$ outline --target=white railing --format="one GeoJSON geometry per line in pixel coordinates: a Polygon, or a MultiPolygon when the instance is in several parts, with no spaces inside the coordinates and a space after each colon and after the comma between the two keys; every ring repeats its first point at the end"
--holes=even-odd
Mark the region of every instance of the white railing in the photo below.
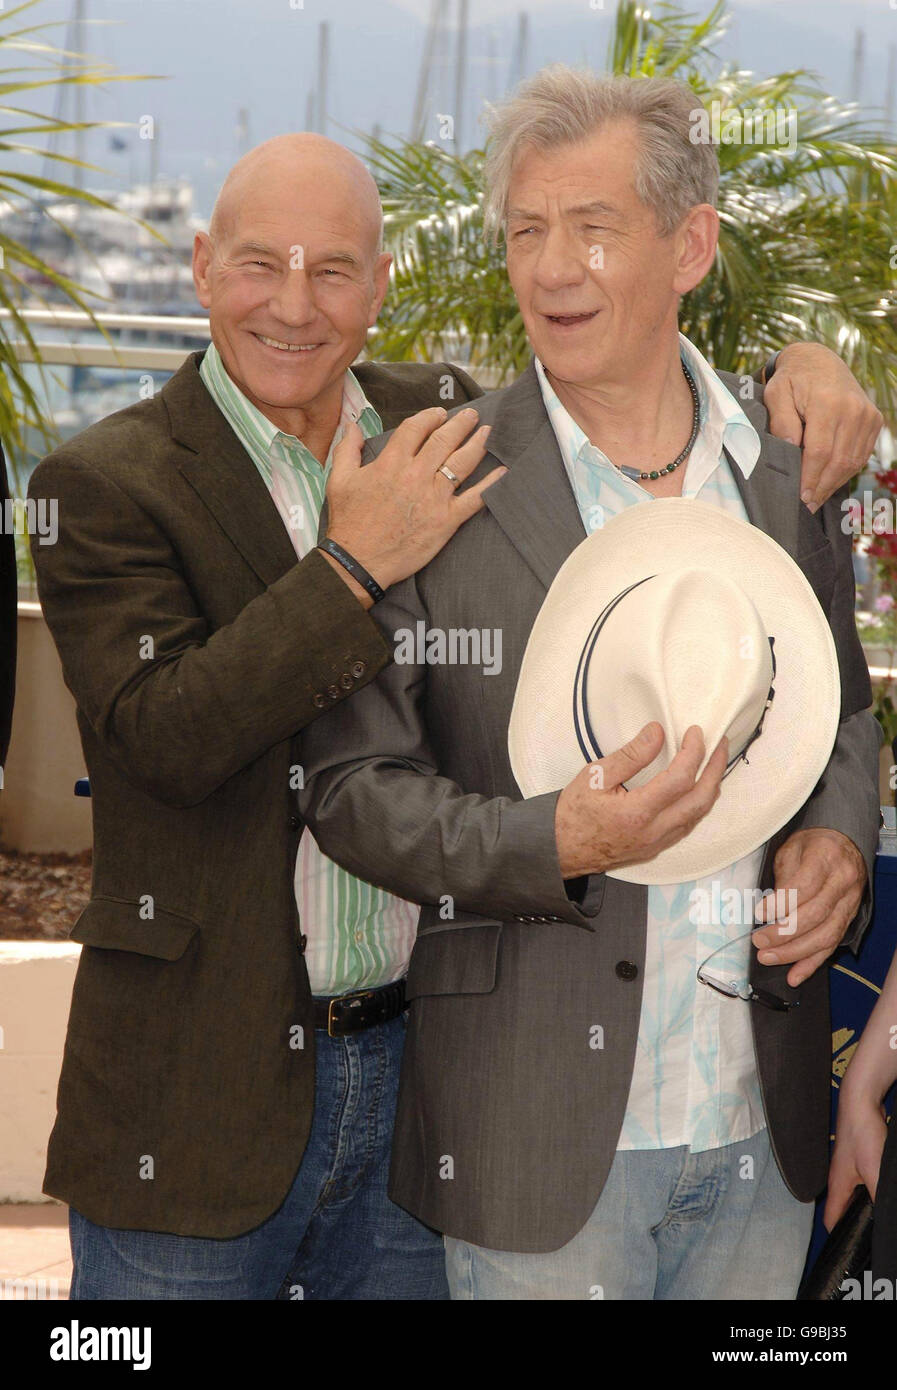
{"type": "MultiPolygon", "coordinates": [[[[206,317],[151,315],[110,312],[98,312],[92,317],[81,310],[29,309],[20,312],[20,318],[36,328],[51,327],[63,330],[104,330],[135,331],[161,335],[175,334],[196,339],[197,347],[209,342],[209,323],[206,317]]],[[[115,342],[81,343],[70,341],[37,341],[41,362],[48,365],[111,366],[134,370],[177,370],[192,347],[156,347],[115,342]]],[[[10,345],[18,360],[29,363],[37,360],[31,345],[23,340],[12,340],[10,345]]],[[[0,321],[13,319],[12,311],[0,308],[0,321]]]]}

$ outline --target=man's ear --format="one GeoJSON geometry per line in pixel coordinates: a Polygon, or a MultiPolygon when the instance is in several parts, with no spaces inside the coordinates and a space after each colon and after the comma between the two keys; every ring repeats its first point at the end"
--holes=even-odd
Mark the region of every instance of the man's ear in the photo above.
{"type": "Polygon", "coordinates": [[[719,215],[710,204],[700,204],[691,208],[674,234],[678,242],[673,287],[678,295],[686,294],[702,281],[709,271],[715,258],[719,234],[719,215]]]}
{"type": "Polygon", "coordinates": [[[197,297],[201,306],[208,309],[211,301],[211,291],[209,283],[209,272],[213,255],[211,242],[206,232],[197,232],[194,239],[192,263],[192,271],[197,297]]]}
{"type": "Polygon", "coordinates": [[[378,255],[373,272],[374,294],[369,313],[368,326],[372,328],[375,324],[389,287],[389,273],[393,258],[390,253],[383,252],[378,255]]]}

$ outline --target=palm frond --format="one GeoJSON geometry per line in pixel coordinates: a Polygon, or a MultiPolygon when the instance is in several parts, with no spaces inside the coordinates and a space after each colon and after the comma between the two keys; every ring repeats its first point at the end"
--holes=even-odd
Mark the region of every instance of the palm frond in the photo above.
{"type": "MultiPolygon", "coordinates": [[[[608,70],[635,76],[665,75],[689,82],[703,105],[742,112],[795,112],[797,143],[720,143],[720,246],[712,272],[681,304],[682,329],[717,367],[743,373],[787,340],[816,338],[838,351],[879,404],[892,426],[897,424],[897,309],[892,228],[897,227],[897,154],[884,129],[857,108],[826,95],[811,72],[795,68],[763,78],[720,61],[715,48],[727,25],[727,4],[719,0],[701,18],[672,4],[647,7],[621,0],[609,48],[608,70]]],[[[371,348],[379,357],[411,360],[447,353],[506,382],[524,367],[531,354],[504,267],[502,250],[483,241],[482,149],[458,155],[435,143],[367,140],[367,156],[383,198],[387,246],[394,256],[393,283],[371,348]]]]}
{"type": "MultiPolygon", "coordinates": [[[[110,64],[55,46],[42,37],[47,30],[60,30],[60,21],[21,24],[21,17],[42,1],[28,0],[9,10],[0,9],[0,86],[0,121],[10,121],[0,127],[0,158],[28,156],[95,173],[106,172],[70,154],[46,147],[45,141],[62,134],[122,126],[122,122],[67,120],[18,104],[35,92],[64,87],[95,87],[113,82],[149,80],[149,75],[117,73],[110,64]]],[[[46,374],[39,347],[21,310],[25,302],[45,302],[35,284],[35,277],[63,295],[71,304],[89,315],[94,327],[111,343],[109,335],[96,320],[94,306],[101,297],[60,272],[21,242],[0,232],[0,307],[9,311],[9,318],[0,323],[0,429],[17,491],[28,459],[26,441],[30,432],[35,432],[49,448],[57,440],[53,421],[47,418],[30,378],[14,351],[14,340],[22,341],[37,365],[43,383],[46,374]]],[[[114,204],[82,187],[0,164],[0,199],[15,209],[31,208],[36,218],[51,219],[63,234],[80,245],[76,229],[54,218],[47,200],[71,202],[119,213],[164,244],[165,238],[156,228],[118,211],[114,204]]]]}

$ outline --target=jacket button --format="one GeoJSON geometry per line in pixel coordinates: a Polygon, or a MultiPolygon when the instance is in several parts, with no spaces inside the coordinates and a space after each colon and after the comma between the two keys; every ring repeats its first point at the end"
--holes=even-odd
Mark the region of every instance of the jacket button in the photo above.
{"type": "Polygon", "coordinates": [[[327,693],[331,701],[339,699],[340,693],[338,685],[331,685],[328,689],[327,693]]]}
{"type": "Polygon", "coordinates": [[[637,977],[638,971],[638,967],[633,961],[623,960],[616,963],[615,969],[617,976],[622,979],[628,981],[632,981],[637,977]]]}
{"type": "Polygon", "coordinates": [[[303,824],[302,818],[297,814],[292,814],[289,818],[289,828],[294,831],[301,829],[303,824]]]}
{"type": "Polygon", "coordinates": [[[303,953],[305,952],[307,944],[307,935],[301,934],[299,937],[299,944],[300,952],[303,953]]]}
{"type": "Polygon", "coordinates": [[[358,660],[351,665],[351,674],[356,680],[361,678],[366,673],[366,663],[362,660],[358,660]]]}
{"type": "Polygon", "coordinates": [[[321,693],[319,692],[314,695],[312,703],[317,708],[324,708],[327,703],[326,697],[321,693]]]}
{"type": "Polygon", "coordinates": [[[353,682],[351,675],[347,672],[344,672],[340,678],[340,685],[344,691],[351,689],[353,682]]]}

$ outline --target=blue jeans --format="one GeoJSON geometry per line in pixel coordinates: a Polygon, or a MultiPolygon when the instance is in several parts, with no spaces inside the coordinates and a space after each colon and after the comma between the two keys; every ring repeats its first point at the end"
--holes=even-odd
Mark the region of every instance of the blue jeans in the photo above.
{"type": "Polygon", "coordinates": [[[687,1147],[618,1152],[592,1215],[575,1237],[556,1252],[531,1254],[496,1251],[446,1237],[447,1272],[453,1300],[563,1300],[586,1299],[639,1300],[786,1300],[795,1298],[811,1234],[815,1205],[794,1199],[780,1177],[765,1129],[747,1140],[722,1148],[692,1154],[687,1147]]]}
{"type": "Polygon", "coordinates": [[[386,1190],[398,1082],[407,1018],[403,1016],[342,1039],[316,1031],[316,1096],[312,1132],[297,1175],[281,1207],[257,1229],[233,1239],[209,1239],[98,1226],[71,1208],[70,1231],[74,1266],[71,1299],[194,1300],[298,1300],[447,1300],[443,1239],[389,1200],[386,1190]]]}

